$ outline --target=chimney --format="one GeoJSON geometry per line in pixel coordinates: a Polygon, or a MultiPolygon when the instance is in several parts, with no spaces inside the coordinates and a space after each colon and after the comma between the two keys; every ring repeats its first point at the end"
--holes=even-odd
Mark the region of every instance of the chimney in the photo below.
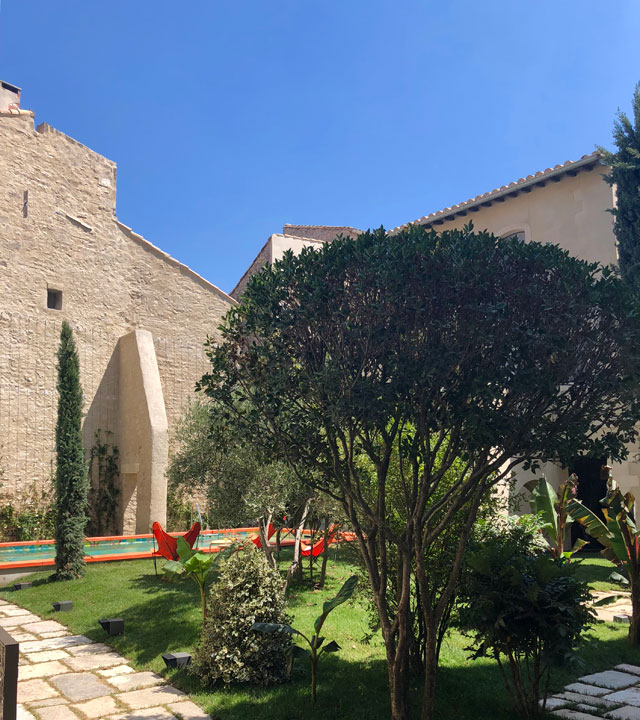
{"type": "Polygon", "coordinates": [[[0,112],[3,112],[20,109],[20,101],[21,89],[4,81],[0,81],[0,112]]]}

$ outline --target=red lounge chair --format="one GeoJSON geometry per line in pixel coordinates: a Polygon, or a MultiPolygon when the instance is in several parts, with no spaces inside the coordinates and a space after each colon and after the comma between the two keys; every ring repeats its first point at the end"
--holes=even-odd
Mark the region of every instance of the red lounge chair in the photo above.
{"type": "MultiPolygon", "coordinates": [[[[275,527],[273,523],[270,523],[268,527],[267,534],[267,542],[272,537],[275,532],[275,527]]],[[[252,541],[258,549],[262,549],[262,544],[260,538],[260,534],[252,541]]]]}
{"type": "MultiPolygon", "coordinates": [[[[161,556],[169,560],[177,560],[179,557],[177,551],[177,539],[165,532],[159,522],[154,522],[152,526],[153,535],[158,545],[158,550],[154,550],[152,554],[154,561],[157,556],[161,556]]],[[[201,526],[199,522],[195,522],[189,531],[183,537],[192,549],[201,531],[201,526]]]]}
{"type": "MultiPolygon", "coordinates": [[[[324,537],[311,546],[307,545],[301,545],[301,555],[307,558],[310,554],[314,559],[324,552],[325,542],[324,537]]],[[[335,540],[336,530],[336,526],[333,526],[329,529],[328,544],[329,546],[335,540]]]]}

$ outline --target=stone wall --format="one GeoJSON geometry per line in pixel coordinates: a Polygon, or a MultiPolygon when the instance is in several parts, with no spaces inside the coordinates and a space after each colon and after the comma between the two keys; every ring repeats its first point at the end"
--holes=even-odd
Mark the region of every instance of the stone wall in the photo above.
{"type": "MultiPolygon", "coordinates": [[[[56,404],[56,353],[61,321],[66,318],[74,328],[79,352],[85,403],[84,438],[88,448],[96,428],[112,431],[115,445],[121,442],[118,414],[120,373],[117,347],[119,338],[137,329],[150,331],[153,339],[170,433],[195,383],[208,367],[202,346],[208,334],[217,337],[217,325],[234,300],[119,222],[116,217],[116,164],[45,124],[33,129],[33,112],[0,113],[0,457],[4,467],[4,496],[20,498],[33,485],[46,486],[52,469],[56,404]],[[61,299],[61,309],[48,309],[47,297],[52,290],[56,302],[61,299]]],[[[121,455],[123,466],[130,460],[121,455]]]]}

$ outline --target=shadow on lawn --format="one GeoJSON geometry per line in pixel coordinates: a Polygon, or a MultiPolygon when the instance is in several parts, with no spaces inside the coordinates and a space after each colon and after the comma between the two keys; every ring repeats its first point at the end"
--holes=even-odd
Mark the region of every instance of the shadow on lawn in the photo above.
{"type": "MultiPolygon", "coordinates": [[[[125,621],[125,632],[123,636],[109,638],[109,643],[119,652],[141,664],[151,663],[163,652],[190,650],[199,642],[201,613],[199,593],[194,584],[186,579],[173,584],[152,573],[131,578],[128,582],[133,584],[149,598],[142,602],[128,606],[120,615],[125,621]]],[[[87,633],[92,639],[104,641],[104,633],[99,629],[87,633]]]]}

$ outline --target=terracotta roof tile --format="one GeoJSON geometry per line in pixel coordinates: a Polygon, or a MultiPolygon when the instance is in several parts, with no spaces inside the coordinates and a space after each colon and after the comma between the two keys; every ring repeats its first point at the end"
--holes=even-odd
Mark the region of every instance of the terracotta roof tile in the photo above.
{"type": "Polygon", "coordinates": [[[410,222],[392,229],[390,233],[398,232],[413,224],[428,225],[449,215],[466,210],[482,202],[495,199],[503,195],[507,195],[516,190],[520,190],[529,185],[534,186],[544,180],[566,174],[573,170],[578,170],[595,165],[600,162],[600,154],[596,152],[588,155],[584,155],[577,161],[568,161],[535,173],[474,197],[465,201],[445,208],[429,214],[410,222]]]}

